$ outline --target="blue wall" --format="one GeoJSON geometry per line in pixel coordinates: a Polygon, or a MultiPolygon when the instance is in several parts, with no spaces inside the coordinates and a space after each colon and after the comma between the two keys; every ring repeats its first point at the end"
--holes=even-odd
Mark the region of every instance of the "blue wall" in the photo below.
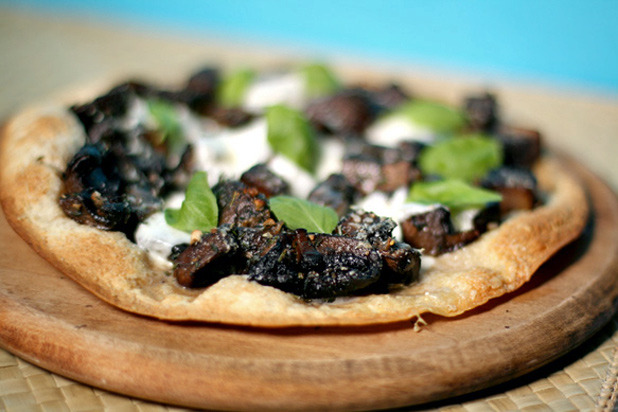
{"type": "Polygon", "coordinates": [[[183,0],[168,1],[160,0],[0,0],[0,4],[23,8],[51,10],[60,14],[87,15],[91,18],[131,21],[143,26],[158,26],[171,30],[232,35],[237,39],[245,38],[276,41],[288,45],[298,44],[327,52],[340,51],[355,55],[383,57],[446,69],[463,70],[475,74],[508,77],[618,94],[618,0],[494,0],[391,0],[264,0],[260,1],[226,0],[215,1],[183,0]]]}

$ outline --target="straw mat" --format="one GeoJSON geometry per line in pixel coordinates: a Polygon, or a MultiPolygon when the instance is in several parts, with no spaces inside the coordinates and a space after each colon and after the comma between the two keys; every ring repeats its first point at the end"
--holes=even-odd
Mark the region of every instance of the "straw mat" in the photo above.
{"type": "MultiPolygon", "coordinates": [[[[616,399],[618,395],[618,317],[615,317],[610,323],[584,344],[562,358],[536,371],[503,385],[465,396],[415,408],[414,410],[457,411],[613,411],[617,408],[616,399]]],[[[126,397],[87,386],[46,371],[22,360],[5,351],[0,349],[0,411],[137,411],[179,411],[183,409],[126,397]]]]}

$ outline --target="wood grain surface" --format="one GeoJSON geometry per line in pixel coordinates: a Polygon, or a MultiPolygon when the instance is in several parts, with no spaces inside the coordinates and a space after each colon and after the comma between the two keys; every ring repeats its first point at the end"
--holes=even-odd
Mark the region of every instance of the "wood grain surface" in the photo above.
{"type": "Polygon", "coordinates": [[[543,267],[522,290],[494,301],[471,313],[452,319],[426,316],[427,325],[419,333],[408,323],[356,328],[296,328],[273,330],[193,323],[167,323],[129,314],[112,307],[94,297],[36,255],[10,228],[2,215],[0,222],[0,345],[18,356],[51,371],[94,386],[128,395],[162,402],[203,408],[244,410],[265,409],[373,409],[423,403],[485,388],[521,375],[555,359],[584,341],[610,319],[618,303],[618,205],[612,191],[586,169],[571,161],[576,171],[587,183],[594,214],[582,238],[565,248],[543,267]]]}

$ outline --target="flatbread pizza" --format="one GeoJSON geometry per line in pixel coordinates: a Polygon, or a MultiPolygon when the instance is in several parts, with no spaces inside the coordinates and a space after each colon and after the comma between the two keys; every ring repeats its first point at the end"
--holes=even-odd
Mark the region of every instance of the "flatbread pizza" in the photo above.
{"type": "Polygon", "coordinates": [[[31,107],[14,117],[3,127],[0,157],[0,200],[9,223],[38,253],[79,284],[108,303],[126,311],[165,320],[210,322],[263,327],[365,325],[419,319],[424,312],[453,317],[521,287],[547,259],[581,234],[588,217],[587,197],[579,181],[555,158],[540,149],[538,133],[501,124],[493,95],[469,97],[461,109],[409,96],[400,86],[344,85],[323,66],[309,65],[282,73],[258,74],[244,70],[229,74],[208,68],[197,73],[184,85],[172,91],[129,81],[92,100],[69,107],[53,104],[31,107]]]}

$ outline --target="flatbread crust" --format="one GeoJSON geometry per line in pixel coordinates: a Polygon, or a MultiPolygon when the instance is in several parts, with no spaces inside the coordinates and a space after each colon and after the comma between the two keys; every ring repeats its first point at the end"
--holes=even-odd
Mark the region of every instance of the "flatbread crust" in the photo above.
{"type": "Polygon", "coordinates": [[[10,224],[39,254],[88,290],[109,303],[127,311],[166,320],[192,320],[267,327],[334,325],[362,325],[408,320],[428,312],[445,316],[455,316],[520,287],[553,254],[580,234],[587,220],[588,208],[586,196],[580,184],[557,160],[546,156],[538,164],[535,171],[541,188],[548,196],[545,205],[532,211],[520,213],[461,250],[438,257],[430,268],[422,272],[420,281],[391,294],[341,298],[332,303],[308,302],[274,288],[260,285],[241,275],[228,276],[207,289],[189,290],[178,286],[174,278],[152,268],[146,253],[120,233],[103,231],[79,224],[66,217],[57,203],[62,184],[60,176],[68,161],[85,142],[85,134],[76,117],[65,108],[51,105],[29,109],[19,114],[4,127],[0,156],[0,201],[10,224]]]}

